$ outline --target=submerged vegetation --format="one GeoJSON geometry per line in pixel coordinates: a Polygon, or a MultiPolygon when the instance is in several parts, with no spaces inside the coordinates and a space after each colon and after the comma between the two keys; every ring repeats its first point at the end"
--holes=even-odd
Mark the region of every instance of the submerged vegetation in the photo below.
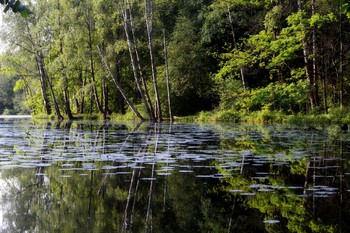
{"type": "Polygon", "coordinates": [[[350,106],[349,63],[350,38],[349,29],[350,23],[348,18],[349,2],[340,0],[253,1],[211,0],[166,1],[158,0],[135,1],[129,0],[110,1],[100,0],[68,1],[51,0],[28,2],[28,9],[36,13],[24,16],[10,12],[4,13],[2,40],[7,50],[0,56],[0,114],[28,114],[59,119],[90,118],[162,121],[168,119],[207,121],[292,122],[311,122],[335,123],[345,127],[350,121],[348,114],[350,106]]]}

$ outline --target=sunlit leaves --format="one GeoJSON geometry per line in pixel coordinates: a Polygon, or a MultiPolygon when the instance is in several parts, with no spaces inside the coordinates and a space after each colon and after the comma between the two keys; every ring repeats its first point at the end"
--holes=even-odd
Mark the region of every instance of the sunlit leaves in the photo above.
{"type": "Polygon", "coordinates": [[[15,85],[13,89],[15,92],[16,92],[25,88],[26,86],[26,84],[24,80],[22,79],[18,79],[20,80],[17,80],[15,85]]]}
{"type": "Polygon", "coordinates": [[[330,13],[326,15],[321,15],[317,13],[313,15],[312,15],[310,19],[310,25],[311,27],[316,26],[317,28],[321,28],[325,23],[332,22],[336,22],[337,20],[334,14],[335,13],[330,13]]]}

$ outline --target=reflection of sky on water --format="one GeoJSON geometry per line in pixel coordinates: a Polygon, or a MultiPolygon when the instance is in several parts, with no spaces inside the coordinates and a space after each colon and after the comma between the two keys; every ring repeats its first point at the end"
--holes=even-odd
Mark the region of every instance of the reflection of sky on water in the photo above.
{"type": "MultiPolygon", "coordinates": [[[[12,202],[10,201],[9,200],[14,197],[9,197],[8,194],[9,188],[9,184],[16,186],[16,182],[15,179],[11,179],[9,180],[3,179],[2,175],[2,171],[0,171],[0,228],[1,232],[5,232],[3,231],[6,230],[10,223],[6,217],[6,214],[11,210],[12,202]]],[[[11,223],[14,224],[16,223],[11,223]]]]}
{"type": "Polygon", "coordinates": [[[5,209],[4,204],[2,200],[2,196],[4,195],[3,190],[5,189],[4,182],[2,179],[1,175],[1,171],[0,173],[0,230],[2,230],[6,227],[3,225],[5,225],[3,217],[3,215],[6,210],[5,209]]]}

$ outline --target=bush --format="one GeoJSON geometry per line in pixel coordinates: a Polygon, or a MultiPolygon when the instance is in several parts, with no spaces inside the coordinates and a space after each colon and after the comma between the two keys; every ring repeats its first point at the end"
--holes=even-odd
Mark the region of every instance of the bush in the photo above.
{"type": "Polygon", "coordinates": [[[281,111],[270,110],[269,107],[270,106],[266,106],[260,111],[256,111],[251,113],[244,118],[246,122],[257,123],[284,123],[286,120],[287,116],[281,111]]]}
{"type": "Polygon", "coordinates": [[[350,123],[350,110],[348,109],[344,109],[336,108],[334,109],[330,109],[329,114],[329,116],[331,123],[336,124],[342,125],[350,123]]]}
{"type": "Polygon", "coordinates": [[[251,92],[251,99],[249,109],[252,111],[263,110],[267,106],[273,110],[279,110],[285,113],[289,113],[298,112],[302,110],[306,103],[308,90],[306,83],[302,81],[298,81],[300,82],[287,84],[285,83],[282,84],[276,83],[269,84],[267,87],[257,89],[251,92]]]}
{"type": "Polygon", "coordinates": [[[197,122],[239,122],[241,118],[240,114],[237,112],[231,109],[232,110],[219,110],[212,112],[205,112],[203,111],[199,113],[195,120],[197,122]]]}
{"type": "Polygon", "coordinates": [[[224,122],[239,122],[241,119],[241,117],[239,113],[233,110],[221,110],[223,111],[218,111],[214,116],[215,121],[224,122]]]}
{"type": "Polygon", "coordinates": [[[212,122],[213,120],[213,114],[215,113],[206,111],[201,111],[195,119],[196,122],[212,122]]]}
{"type": "Polygon", "coordinates": [[[329,118],[328,116],[323,114],[321,115],[306,115],[299,114],[295,115],[288,116],[287,123],[297,125],[311,126],[314,125],[324,125],[329,124],[331,123],[329,118]]]}

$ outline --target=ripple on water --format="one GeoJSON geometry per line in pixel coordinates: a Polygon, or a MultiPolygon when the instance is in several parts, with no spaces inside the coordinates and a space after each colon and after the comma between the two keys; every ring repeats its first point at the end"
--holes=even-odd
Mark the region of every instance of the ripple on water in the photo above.
{"type": "Polygon", "coordinates": [[[264,220],[263,222],[266,224],[275,224],[280,223],[280,220],[276,220],[273,219],[269,220],[264,220]]]}

